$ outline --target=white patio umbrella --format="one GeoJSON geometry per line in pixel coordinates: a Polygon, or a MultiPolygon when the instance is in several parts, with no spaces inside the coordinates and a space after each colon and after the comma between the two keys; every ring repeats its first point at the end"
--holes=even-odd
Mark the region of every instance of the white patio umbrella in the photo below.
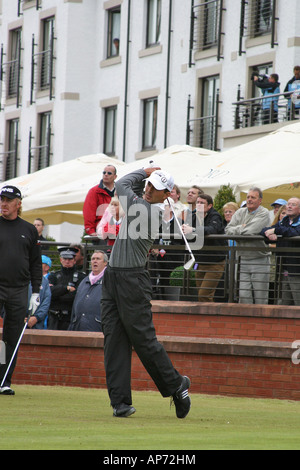
{"type": "Polygon", "coordinates": [[[207,149],[194,147],[186,145],[174,145],[150,157],[130,163],[126,167],[126,171],[131,171],[138,168],[147,167],[151,159],[163,170],[172,174],[176,184],[180,187],[182,194],[182,202],[184,202],[187,191],[192,185],[198,184],[214,171],[223,171],[219,169],[226,159],[222,153],[213,151],[207,149]]]}
{"type": "Polygon", "coordinates": [[[295,123],[281,128],[264,137],[236,147],[221,153],[224,159],[224,161],[214,167],[209,174],[203,177],[195,177],[194,181],[198,183],[206,191],[213,194],[220,186],[230,184],[234,189],[237,195],[244,194],[253,186],[261,188],[264,193],[264,205],[268,205],[278,198],[288,199],[291,197],[300,197],[300,161],[299,157],[300,139],[300,123],[295,123]]]}
{"type": "Polygon", "coordinates": [[[62,164],[53,166],[30,175],[6,182],[20,187],[24,195],[23,206],[23,218],[31,222],[37,217],[42,217],[46,224],[58,224],[66,222],[83,225],[82,209],[86,195],[89,189],[97,184],[101,178],[102,169],[108,164],[116,165],[118,178],[136,169],[149,166],[149,160],[153,160],[164,170],[173,174],[175,181],[184,191],[188,189],[195,175],[199,172],[206,172],[223,160],[220,153],[188,146],[182,146],[176,145],[156,154],[152,157],[126,164],[120,161],[101,154],[82,157],[62,164]],[[41,181],[45,181],[44,186],[41,181]]]}
{"type": "Polygon", "coordinates": [[[109,164],[113,165],[118,169],[125,165],[124,163],[115,159],[102,154],[94,154],[80,157],[72,160],[43,169],[34,173],[18,177],[1,184],[2,187],[7,184],[17,186],[21,191],[23,196],[22,211],[22,217],[31,222],[37,217],[43,218],[46,224],[59,224],[63,222],[68,222],[76,224],[83,224],[82,208],[85,197],[89,189],[101,181],[103,168],[109,164]]]}

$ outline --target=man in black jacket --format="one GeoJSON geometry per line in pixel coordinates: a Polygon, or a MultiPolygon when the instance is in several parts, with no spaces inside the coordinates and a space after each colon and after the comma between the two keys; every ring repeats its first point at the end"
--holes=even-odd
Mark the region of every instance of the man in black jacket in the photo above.
{"type": "Polygon", "coordinates": [[[293,239],[300,236],[300,198],[290,198],[287,204],[287,215],[280,221],[271,227],[266,227],[261,231],[261,235],[265,236],[268,243],[275,242],[278,247],[295,248],[295,253],[283,252],[276,252],[277,260],[280,261],[281,259],[282,271],[281,279],[282,283],[282,305],[300,305],[300,270],[299,241],[293,239]]]}
{"type": "MultiPolygon", "coordinates": [[[[28,288],[30,281],[32,286],[32,295],[30,301],[30,309],[33,315],[39,304],[39,293],[42,280],[42,263],[40,247],[37,242],[38,238],[38,233],[35,227],[19,217],[21,212],[22,196],[18,188],[11,186],[3,186],[0,195],[1,212],[0,223],[0,312],[4,312],[3,339],[5,344],[6,354],[6,364],[0,364],[0,385],[2,382],[24,326],[24,322],[28,309],[28,288]]],[[[0,395],[13,395],[16,393],[10,388],[13,373],[17,359],[16,355],[0,391],[0,395]]]]}
{"type": "MultiPolygon", "coordinates": [[[[296,65],[294,68],[294,76],[288,81],[284,90],[285,96],[285,98],[289,100],[288,106],[289,110],[289,118],[291,118],[290,113],[291,115],[291,98],[293,94],[294,93],[298,91],[296,90],[300,90],[300,65],[296,65]]],[[[295,110],[295,113],[299,114],[300,104],[300,100],[297,100],[297,101],[294,106],[295,110]]]]}
{"type": "MultiPolygon", "coordinates": [[[[226,255],[225,251],[213,250],[194,251],[197,265],[196,278],[196,282],[198,289],[198,300],[201,302],[213,302],[215,291],[223,274],[225,267],[225,259],[226,255]]],[[[221,216],[213,207],[213,200],[211,196],[206,194],[202,194],[197,198],[196,213],[193,219],[192,226],[183,224],[183,232],[187,235],[196,230],[196,218],[202,213],[204,216],[204,236],[218,234],[224,234],[224,224],[221,216]]],[[[208,247],[227,246],[227,240],[205,239],[204,247],[208,247]]]]}
{"type": "Polygon", "coordinates": [[[263,124],[276,123],[278,122],[278,104],[279,100],[280,88],[279,78],[278,74],[271,74],[270,77],[265,76],[261,81],[258,76],[254,76],[254,82],[257,87],[261,89],[262,94],[264,98],[261,103],[262,113],[262,120],[263,124]]]}
{"type": "Polygon", "coordinates": [[[55,330],[68,330],[70,323],[73,304],[78,287],[81,281],[86,277],[85,273],[80,272],[76,269],[75,260],[76,250],[64,247],[59,249],[60,254],[61,270],[56,272],[50,273],[48,279],[51,291],[51,303],[48,318],[48,329],[55,330]]]}

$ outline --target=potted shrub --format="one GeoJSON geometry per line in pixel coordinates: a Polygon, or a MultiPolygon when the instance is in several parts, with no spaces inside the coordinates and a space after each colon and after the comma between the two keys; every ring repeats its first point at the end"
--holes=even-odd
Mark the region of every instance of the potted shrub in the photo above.
{"type": "Polygon", "coordinates": [[[183,286],[183,284],[185,276],[187,276],[189,282],[188,282],[190,287],[196,287],[195,272],[194,270],[189,271],[185,273],[184,267],[182,266],[177,266],[172,272],[170,276],[170,285],[172,289],[172,292],[177,295],[178,299],[176,300],[179,300],[180,294],[180,290],[183,286]]]}

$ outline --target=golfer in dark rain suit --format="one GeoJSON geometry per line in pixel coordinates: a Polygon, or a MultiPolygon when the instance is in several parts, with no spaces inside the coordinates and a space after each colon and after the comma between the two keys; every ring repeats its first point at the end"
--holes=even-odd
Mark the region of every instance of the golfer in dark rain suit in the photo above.
{"type": "Polygon", "coordinates": [[[152,290],[149,274],[145,268],[148,254],[159,228],[161,218],[159,205],[169,196],[174,184],[173,177],[154,167],[133,172],[116,182],[116,190],[123,208],[127,216],[123,222],[111,254],[108,267],[104,276],[102,298],[102,324],[105,341],[104,348],[107,385],[114,416],[119,417],[128,417],[136,411],[132,405],[131,386],[131,365],[132,345],[155,384],[163,397],[172,396],[175,404],[177,417],[182,419],[189,413],[191,401],[187,391],[191,383],[188,377],[182,376],[175,370],[163,346],[157,341],[155,329],[153,325],[151,308],[152,290]],[[147,177],[149,179],[146,185],[144,197],[141,196],[147,177]],[[156,233],[151,229],[157,227],[156,233]]]}

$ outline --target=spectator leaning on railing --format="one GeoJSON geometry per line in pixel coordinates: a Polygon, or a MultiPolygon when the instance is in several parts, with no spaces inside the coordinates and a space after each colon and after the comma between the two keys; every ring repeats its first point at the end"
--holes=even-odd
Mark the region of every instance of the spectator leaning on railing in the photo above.
{"type": "MultiPolygon", "coordinates": [[[[237,247],[256,247],[256,251],[239,251],[240,259],[240,278],[239,293],[240,303],[249,304],[253,303],[258,304],[268,304],[268,299],[270,268],[270,255],[263,240],[254,240],[256,241],[247,240],[243,241],[237,240],[237,247]]],[[[268,209],[262,207],[262,192],[259,188],[253,187],[248,191],[247,198],[247,206],[239,209],[233,216],[230,222],[225,229],[226,235],[246,235],[244,236],[259,235],[264,226],[270,225],[270,217],[268,209]]]]}
{"type": "MultiPolygon", "coordinates": [[[[299,252],[300,242],[295,240],[291,240],[292,237],[300,237],[300,199],[296,198],[291,198],[287,204],[287,215],[280,221],[271,227],[266,227],[260,233],[267,238],[268,242],[276,242],[277,247],[296,247],[299,252]],[[284,238],[278,238],[278,236],[282,237],[284,238]]],[[[282,253],[283,278],[282,283],[282,304],[287,305],[300,305],[300,256],[298,256],[294,253],[282,253]]]]}
{"type": "MultiPolygon", "coordinates": [[[[199,302],[213,302],[215,292],[222,277],[225,267],[226,251],[218,251],[213,248],[227,245],[226,240],[210,239],[205,238],[204,247],[208,247],[210,249],[195,251],[196,261],[198,266],[195,272],[196,278],[196,283],[198,290],[198,298],[199,302]]],[[[192,226],[184,224],[182,227],[183,231],[187,236],[196,230],[196,220],[197,214],[203,211],[204,219],[204,235],[220,235],[224,234],[224,226],[222,216],[213,208],[213,200],[211,196],[206,194],[202,194],[197,198],[196,207],[196,213],[192,222],[192,226]]]]}

